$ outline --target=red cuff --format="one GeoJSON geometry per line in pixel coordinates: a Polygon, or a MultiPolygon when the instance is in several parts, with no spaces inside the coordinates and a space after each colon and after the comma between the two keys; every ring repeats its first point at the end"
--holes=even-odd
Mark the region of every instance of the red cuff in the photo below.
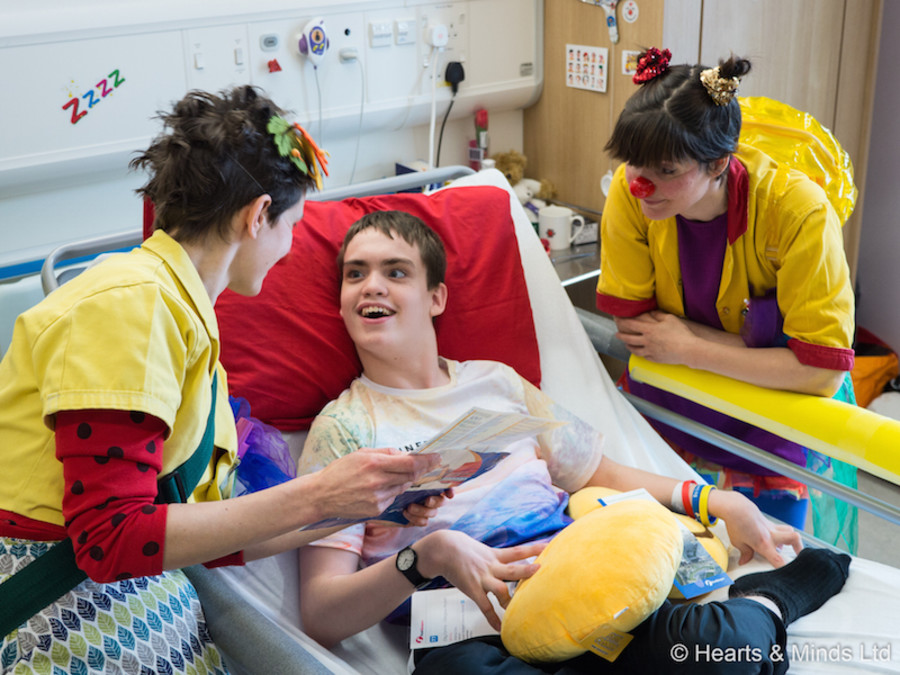
{"type": "Polygon", "coordinates": [[[161,420],[143,413],[109,410],[63,411],[57,414],[55,436],[57,458],[62,462],[65,485],[62,506],[67,532],[73,542],[77,563],[94,581],[107,582],[119,579],[159,574],[163,568],[167,505],[156,505],[157,478],[162,466],[163,438],[167,427],[161,420]]]}
{"type": "Polygon", "coordinates": [[[613,296],[601,293],[598,290],[596,299],[597,309],[613,316],[619,317],[630,318],[656,309],[657,305],[655,297],[644,300],[627,300],[613,296]]]}
{"type": "Polygon", "coordinates": [[[226,556],[202,564],[209,569],[226,566],[241,566],[245,565],[244,554],[243,550],[226,556]]]}
{"type": "Polygon", "coordinates": [[[841,371],[849,371],[854,367],[855,353],[851,348],[843,348],[829,347],[807,343],[791,337],[788,342],[788,346],[793,352],[799,361],[805,365],[841,371]]]}
{"type": "Polygon", "coordinates": [[[58,541],[66,538],[66,533],[63,527],[49,523],[35,520],[13,512],[0,509],[0,536],[38,541],[58,541]]]}

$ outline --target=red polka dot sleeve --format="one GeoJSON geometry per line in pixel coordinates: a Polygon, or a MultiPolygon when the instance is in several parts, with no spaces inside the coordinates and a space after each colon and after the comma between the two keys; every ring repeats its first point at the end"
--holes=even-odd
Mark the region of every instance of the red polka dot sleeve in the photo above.
{"type": "MultiPolygon", "coordinates": [[[[157,479],[162,467],[163,442],[166,426],[160,419],[142,413],[111,410],[60,411],[57,415],[55,433],[57,458],[63,463],[65,489],[62,506],[68,535],[73,540],[77,564],[95,581],[106,582],[125,578],[160,574],[162,570],[167,505],[154,503],[157,496],[157,479]]],[[[236,554],[207,565],[242,563],[242,554],[236,554]]]]}

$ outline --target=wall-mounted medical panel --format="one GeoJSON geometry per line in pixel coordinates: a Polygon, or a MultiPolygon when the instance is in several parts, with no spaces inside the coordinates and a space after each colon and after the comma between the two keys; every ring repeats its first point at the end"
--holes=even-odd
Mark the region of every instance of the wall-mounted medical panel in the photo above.
{"type": "Polygon", "coordinates": [[[3,74],[6,96],[0,108],[0,188],[98,170],[112,163],[127,163],[128,155],[158,130],[158,122],[151,117],[186,90],[181,31],[171,31],[29,45],[0,50],[0,70],[3,74]]]}
{"type": "Polygon", "coordinates": [[[0,112],[0,196],[46,188],[70,176],[112,171],[124,173],[128,158],[160,130],[154,115],[193,87],[213,91],[247,82],[260,87],[325,141],[352,133],[396,129],[428,123],[435,99],[443,109],[451,95],[443,77],[448,61],[462,61],[466,74],[451,115],[457,118],[483,106],[497,112],[522,108],[537,99],[542,84],[541,50],[542,0],[461,0],[453,3],[430,0],[337,0],[257,0],[251,9],[245,1],[196,2],[95,0],[74,5],[56,0],[37,0],[5,11],[5,26],[0,28],[0,67],[8,96],[0,112]]]}

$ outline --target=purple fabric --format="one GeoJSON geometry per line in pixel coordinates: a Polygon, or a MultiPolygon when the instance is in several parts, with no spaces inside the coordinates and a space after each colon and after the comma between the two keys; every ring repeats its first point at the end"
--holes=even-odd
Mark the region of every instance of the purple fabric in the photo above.
{"type": "Polygon", "coordinates": [[[747,301],[746,313],[741,330],[741,335],[746,345],[751,348],[776,346],[786,346],[787,339],[783,334],[783,318],[777,303],[776,291],[773,289],[764,296],[751,299],[747,301]]]}
{"type": "Polygon", "coordinates": [[[692,320],[721,330],[722,326],[716,308],[716,304],[726,248],[727,226],[727,212],[709,222],[692,221],[677,215],[678,246],[681,269],[685,315],[692,320]]]}
{"type": "MultiPolygon", "coordinates": [[[[678,216],[678,240],[686,318],[722,330],[722,325],[717,313],[716,304],[725,254],[727,213],[709,222],[690,221],[678,216]]],[[[660,389],[634,381],[628,376],[628,389],[638,396],[801,466],[805,466],[806,461],[803,447],[771,433],[660,389]]],[[[651,420],[654,427],[665,437],[686,451],[728,468],[756,475],[778,475],[771,471],[667,425],[651,420]]],[[[751,310],[754,314],[753,344],[747,346],[775,346],[782,337],[775,318],[781,318],[776,303],[762,298],[751,301],[751,310]]]]}
{"type": "MultiPolygon", "coordinates": [[[[801,466],[806,466],[805,452],[802,446],[783,439],[771,433],[678,396],[651,386],[637,382],[628,376],[629,391],[644,399],[736,438],[801,466]]],[[[728,468],[756,475],[767,476],[778,474],[683,432],[651,419],[652,425],[660,434],[686,451],[728,468]]]]}

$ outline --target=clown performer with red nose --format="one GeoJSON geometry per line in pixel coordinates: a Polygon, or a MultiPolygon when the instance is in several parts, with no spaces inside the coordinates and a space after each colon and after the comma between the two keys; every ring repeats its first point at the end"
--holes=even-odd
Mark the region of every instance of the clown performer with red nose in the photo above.
{"type": "MultiPolygon", "coordinates": [[[[714,67],[670,64],[671,52],[652,48],[641,54],[633,81],[640,86],[627,103],[605,148],[621,164],[615,172],[601,220],[601,271],[597,291],[597,307],[615,318],[619,336],[631,352],[653,362],[686,365],[760,386],[855,402],[849,372],[853,366],[854,300],[841,232],[841,221],[822,188],[803,173],[783,165],[762,152],[738,142],[743,118],[736,91],[751,68],[750,61],[734,56],[714,67]]],[[[744,492],[765,512],[802,530],[811,499],[808,487],[665,425],[656,428],[697,471],[712,484],[744,492]]],[[[856,487],[855,468],[677,396],[628,378],[623,384],[635,394],[790,461],[856,487]]],[[[815,493],[812,501],[814,534],[843,549],[856,552],[856,510],[833,498],[815,493]]]]}

